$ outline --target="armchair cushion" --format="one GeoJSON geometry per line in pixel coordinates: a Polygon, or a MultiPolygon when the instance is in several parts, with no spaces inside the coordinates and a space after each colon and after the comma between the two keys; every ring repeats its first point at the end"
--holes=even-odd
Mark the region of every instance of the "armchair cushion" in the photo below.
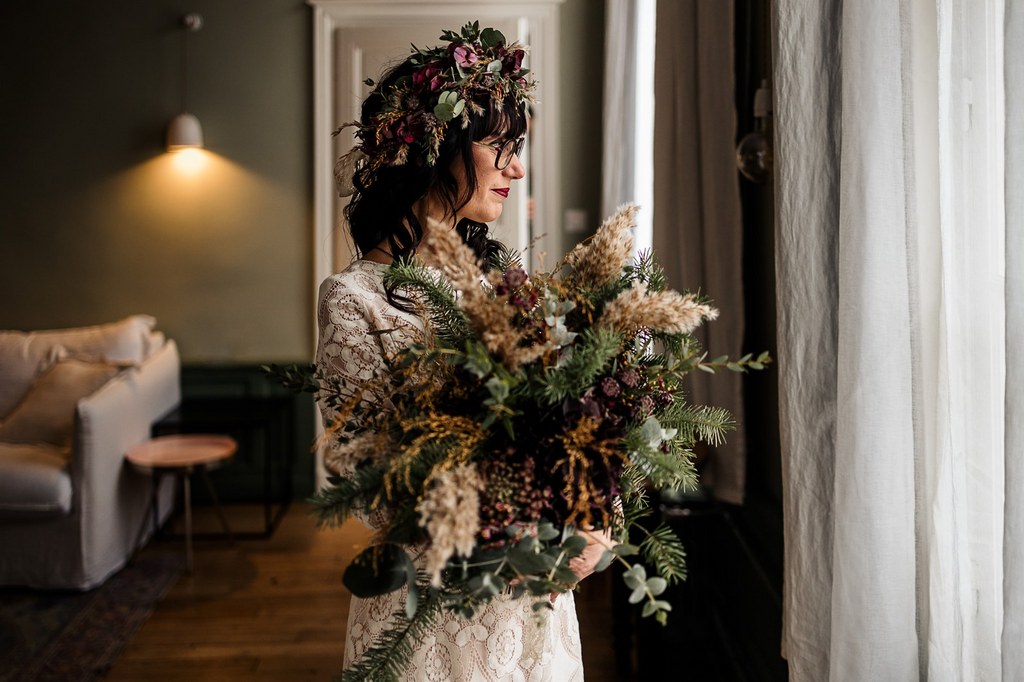
{"type": "Polygon", "coordinates": [[[66,514],[70,512],[72,501],[72,483],[67,461],[68,456],[67,449],[45,444],[30,444],[0,443],[0,518],[7,518],[45,514],[66,514]]]}
{"type": "Polygon", "coordinates": [[[48,443],[61,448],[71,445],[77,402],[96,391],[118,373],[120,367],[104,362],[90,362],[69,358],[59,360],[37,379],[23,399],[0,424],[0,442],[13,443],[48,443]]]}
{"type": "Polygon", "coordinates": [[[24,397],[55,346],[63,346],[71,356],[84,360],[120,362],[138,365],[157,348],[162,347],[162,335],[156,338],[154,333],[155,318],[147,315],[133,315],[117,322],[86,327],[29,332],[15,331],[0,331],[0,419],[4,418],[24,397]]]}

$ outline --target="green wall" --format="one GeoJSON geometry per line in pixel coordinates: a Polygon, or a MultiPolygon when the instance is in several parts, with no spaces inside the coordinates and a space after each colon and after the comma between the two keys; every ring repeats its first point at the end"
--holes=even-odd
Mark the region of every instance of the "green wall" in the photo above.
{"type": "MultiPolygon", "coordinates": [[[[298,0],[193,0],[186,4],[134,0],[20,2],[5,9],[8,32],[0,47],[0,103],[5,141],[0,147],[0,328],[33,329],[92,324],[143,311],[156,316],[163,331],[177,340],[185,362],[283,361],[307,358],[313,345],[312,226],[311,8],[298,0]],[[166,125],[180,109],[181,16],[189,11],[203,14],[205,26],[190,36],[189,109],[203,122],[207,150],[200,170],[186,173],[162,148],[166,125]]],[[[562,183],[565,208],[583,207],[596,222],[600,177],[600,126],[603,1],[567,0],[562,7],[562,183]]]]}

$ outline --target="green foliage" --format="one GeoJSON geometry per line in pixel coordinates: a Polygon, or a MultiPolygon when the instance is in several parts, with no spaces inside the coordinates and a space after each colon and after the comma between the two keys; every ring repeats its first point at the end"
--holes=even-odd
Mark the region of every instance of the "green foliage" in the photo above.
{"type": "Polygon", "coordinates": [[[261,371],[287,389],[296,393],[318,393],[321,388],[321,380],[318,376],[315,364],[295,364],[282,366],[277,364],[260,365],[261,371]]]}
{"type": "Polygon", "coordinates": [[[631,459],[635,467],[649,479],[652,485],[658,488],[668,488],[688,490],[694,490],[697,485],[697,474],[688,452],[681,452],[677,450],[666,452],[643,445],[633,450],[631,455],[631,459]]]}
{"type": "Polygon", "coordinates": [[[622,342],[621,336],[613,331],[601,328],[588,328],[577,338],[572,355],[562,366],[548,371],[540,380],[543,387],[544,397],[549,405],[558,403],[570,397],[577,398],[590,386],[619,352],[622,342]]]}
{"type": "Polygon", "coordinates": [[[395,543],[379,543],[366,548],[348,565],[343,576],[343,582],[353,595],[364,599],[384,595],[399,589],[407,582],[407,576],[416,574],[411,559],[402,547],[395,543]]]}
{"type": "Polygon", "coordinates": [[[405,676],[416,648],[423,640],[436,621],[441,611],[441,602],[436,590],[427,589],[419,591],[414,615],[410,618],[407,613],[413,609],[402,609],[394,612],[390,620],[390,627],[383,631],[366,652],[338,677],[334,678],[336,682],[397,682],[405,676]]]}
{"type": "Polygon", "coordinates": [[[640,550],[647,562],[652,565],[660,576],[667,580],[670,585],[686,579],[686,556],[684,548],[675,532],[667,524],[661,524],[654,531],[648,532],[646,536],[640,545],[640,550]]]}
{"type": "Polygon", "coordinates": [[[680,401],[668,408],[659,418],[664,426],[677,429],[679,438],[689,446],[699,441],[714,446],[718,446],[725,442],[725,434],[736,426],[730,412],[726,409],[712,406],[688,404],[680,401]]]}
{"type": "Polygon", "coordinates": [[[627,266],[625,274],[629,281],[641,281],[647,284],[648,290],[654,292],[663,291],[666,287],[666,280],[664,271],[657,262],[651,249],[645,249],[638,254],[633,264],[627,266]]]}
{"type": "Polygon", "coordinates": [[[446,345],[459,345],[459,341],[467,337],[469,332],[468,320],[465,315],[458,307],[454,289],[439,273],[427,269],[417,262],[409,260],[402,260],[393,264],[385,271],[384,280],[386,286],[394,289],[420,293],[435,332],[439,340],[446,345]]]}
{"type": "Polygon", "coordinates": [[[352,477],[332,479],[332,485],[319,490],[310,498],[319,528],[341,526],[355,511],[369,511],[370,504],[381,486],[383,478],[383,471],[375,467],[364,466],[357,468],[352,477]]]}
{"type": "Polygon", "coordinates": [[[505,272],[517,268],[522,268],[522,264],[521,253],[517,250],[502,245],[502,247],[492,256],[490,266],[500,272],[505,272]]]}

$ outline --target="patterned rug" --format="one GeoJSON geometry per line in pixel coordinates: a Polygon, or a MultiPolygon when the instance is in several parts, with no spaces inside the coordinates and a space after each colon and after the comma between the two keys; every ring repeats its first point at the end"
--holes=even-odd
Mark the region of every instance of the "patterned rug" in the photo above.
{"type": "Polygon", "coordinates": [[[151,614],[159,601],[175,583],[184,566],[180,553],[164,552],[145,552],[100,587],[89,592],[45,591],[3,588],[0,593],[0,682],[97,681],[107,672],[123,649],[151,614]]]}

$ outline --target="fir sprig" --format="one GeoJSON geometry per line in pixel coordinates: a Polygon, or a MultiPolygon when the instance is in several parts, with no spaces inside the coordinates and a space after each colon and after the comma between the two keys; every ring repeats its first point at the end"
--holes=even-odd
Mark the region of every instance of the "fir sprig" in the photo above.
{"type": "Polygon", "coordinates": [[[395,611],[392,615],[390,626],[381,633],[370,648],[339,676],[334,678],[335,682],[397,682],[405,675],[417,647],[441,614],[441,601],[436,590],[426,588],[419,590],[415,613],[410,619],[405,609],[395,611]]]}
{"type": "Polygon", "coordinates": [[[680,401],[668,407],[659,419],[664,426],[677,429],[682,440],[690,445],[699,441],[714,446],[718,446],[725,442],[725,434],[735,428],[735,423],[729,410],[713,406],[695,405],[680,401]]]}
{"type": "Polygon", "coordinates": [[[540,380],[548,405],[556,404],[568,398],[578,398],[605,369],[619,351],[622,343],[622,337],[611,330],[587,328],[580,336],[572,348],[572,354],[561,366],[548,370],[540,380]]]}
{"type": "Polygon", "coordinates": [[[640,545],[640,551],[649,564],[654,567],[658,574],[672,585],[686,579],[686,555],[685,550],[677,534],[666,524],[660,524],[655,530],[649,531],[638,525],[646,535],[640,545]]]}
{"type": "Polygon", "coordinates": [[[400,260],[390,266],[384,275],[385,287],[420,292],[434,332],[440,341],[446,345],[454,344],[468,335],[468,321],[464,312],[458,308],[454,289],[439,273],[427,269],[415,261],[409,260],[400,260]]]}
{"type": "Polygon", "coordinates": [[[340,526],[356,511],[370,512],[370,506],[381,485],[384,471],[379,468],[368,466],[356,467],[351,477],[332,477],[330,485],[319,490],[310,498],[318,526],[324,528],[331,528],[340,526]]]}

